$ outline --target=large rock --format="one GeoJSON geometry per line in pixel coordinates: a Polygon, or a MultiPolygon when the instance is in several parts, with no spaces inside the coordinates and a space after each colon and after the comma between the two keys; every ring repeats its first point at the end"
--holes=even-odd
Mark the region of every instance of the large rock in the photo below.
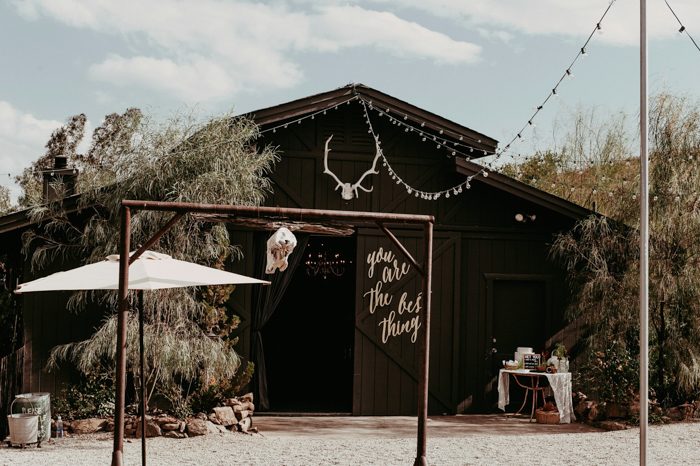
{"type": "Polygon", "coordinates": [[[177,431],[166,431],[164,435],[164,437],[173,438],[186,438],[189,436],[185,433],[181,433],[177,431]]]}
{"type": "Polygon", "coordinates": [[[238,421],[234,415],[234,411],[229,405],[224,407],[214,407],[214,413],[220,424],[227,427],[236,424],[238,421]]]}
{"type": "Polygon", "coordinates": [[[212,433],[213,434],[226,432],[226,428],[220,425],[215,424],[210,421],[206,421],[208,433],[212,433]]]}
{"type": "Polygon", "coordinates": [[[605,430],[610,431],[621,430],[625,430],[629,428],[627,425],[621,422],[620,422],[608,420],[607,421],[603,421],[597,424],[599,427],[605,430]]]}
{"type": "Polygon", "coordinates": [[[254,401],[254,397],[252,392],[246,394],[239,398],[244,402],[249,402],[253,403],[254,401]]]}
{"type": "Polygon", "coordinates": [[[161,425],[161,429],[164,424],[170,424],[177,423],[180,421],[176,418],[171,416],[165,415],[161,415],[153,419],[156,423],[157,422],[160,427],[161,425]]]}
{"type": "Polygon", "coordinates": [[[208,420],[195,419],[191,419],[187,421],[186,431],[189,436],[197,436],[206,435],[208,432],[208,420]]]}
{"type": "Polygon", "coordinates": [[[87,418],[89,419],[76,420],[72,421],[71,426],[73,433],[78,434],[88,434],[97,432],[101,430],[106,424],[106,420],[97,418],[87,418]]]}
{"type": "Polygon", "coordinates": [[[670,418],[673,421],[680,421],[684,420],[685,417],[683,412],[682,411],[679,407],[671,407],[673,408],[669,408],[666,412],[666,416],[670,418]]]}
{"type": "MultiPolygon", "coordinates": [[[[151,437],[158,437],[162,435],[161,429],[157,422],[151,419],[146,419],[146,425],[145,436],[150,438],[151,437]]],[[[135,435],[138,438],[140,438],[142,434],[141,432],[142,426],[140,421],[137,425],[135,435]]]]}
{"type": "Polygon", "coordinates": [[[174,422],[172,423],[165,423],[160,425],[162,431],[178,431],[180,428],[180,422],[174,422]]]}

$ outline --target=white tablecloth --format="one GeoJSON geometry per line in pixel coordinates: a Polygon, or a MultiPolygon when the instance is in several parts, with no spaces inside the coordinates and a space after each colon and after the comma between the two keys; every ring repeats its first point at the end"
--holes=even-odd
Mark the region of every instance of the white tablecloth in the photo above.
{"type": "MultiPolygon", "coordinates": [[[[551,387],[560,416],[560,423],[568,423],[576,419],[574,414],[572,396],[571,373],[565,373],[547,374],[549,373],[540,374],[546,377],[551,387]]],[[[499,399],[498,402],[498,409],[505,410],[505,405],[509,404],[509,374],[521,375],[530,371],[524,370],[509,370],[501,369],[499,373],[498,388],[499,399]]],[[[526,377],[521,377],[521,381],[525,378],[526,377]]]]}

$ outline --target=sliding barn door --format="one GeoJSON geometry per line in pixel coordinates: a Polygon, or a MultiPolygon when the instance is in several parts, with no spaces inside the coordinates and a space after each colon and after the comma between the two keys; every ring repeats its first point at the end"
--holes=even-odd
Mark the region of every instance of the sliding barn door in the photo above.
{"type": "MultiPolygon", "coordinates": [[[[357,415],[415,415],[417,411],[418,359],[423,329],[423,298],[421,294],[421,276],[393,244],[379,230],[363,230],[358,237],[354,375],[353,413],[357,415]]],[[[455,411],[457,358],[457,332],[459,328],[459,241],[450,236],[437,234],[434,241],[433,262],[433,292],[432,296],[429,410],[433,413],[450,413],[455,411]]],[[[393,231],[420,264],[423,260],[423,231],[393,231]]]]}

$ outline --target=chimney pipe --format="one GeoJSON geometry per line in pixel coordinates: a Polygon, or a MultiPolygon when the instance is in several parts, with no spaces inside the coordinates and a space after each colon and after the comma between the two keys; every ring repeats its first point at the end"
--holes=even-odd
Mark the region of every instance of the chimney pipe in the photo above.
{"type": "Polygon", "coordinates": [[[43,171],[43,198],[44,202],[56,201],[75,194],[76,190],[76,184],[78,173],[77,169],[68,167],[68,158],[63,155],[54,156],[54,168],[43,171]]]}

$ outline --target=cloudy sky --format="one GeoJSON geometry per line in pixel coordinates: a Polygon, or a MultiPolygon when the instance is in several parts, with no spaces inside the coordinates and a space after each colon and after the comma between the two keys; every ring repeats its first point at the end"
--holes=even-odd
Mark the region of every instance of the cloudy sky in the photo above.
{"type": "MultiPolygon", "coordinates": [[[[160,118],[194,106],[200,115],[213,115],[226,111],[245,112],[332,89],[353,82],[363,83],[508,143],[566,69],[608,5],[610,0],[277,0],[257,3],[233,0],[0,0],[0,174],[0,184],[11,186],[11,177],[39,156],[51,131],[72,114],[85,112],[93,128],[105,114],[136,106],[160,118]]],[[[573,79],[567,79],[559,89],[559,98],[546,107],[520,151],[546,147],[552,143],[552,133],[579,108],[595,108],[599,116],[622,110],[636,117],[638,105],[638,0],[617,0],[587,49],[589,55],[575,64],[573,79]]],[[[664,90],[699,98],[700,53],[678,27],[663,0],[649,0],[650,90],[664,90]]],[[[700,4],[695,0],[669,0],[690,33],[700,40],[700,4]]]]}

